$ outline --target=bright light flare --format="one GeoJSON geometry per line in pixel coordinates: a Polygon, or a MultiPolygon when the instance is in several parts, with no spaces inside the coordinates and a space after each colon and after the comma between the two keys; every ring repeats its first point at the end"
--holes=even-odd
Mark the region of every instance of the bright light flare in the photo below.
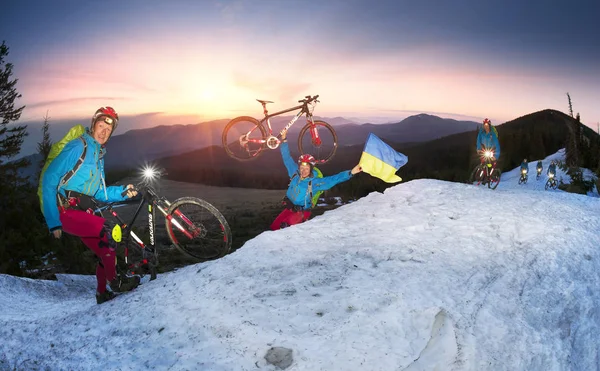
{"type": "Polygon", "coordinates": [[[553,178],[554,176],[553,172],[552,174],[551,172],[549,175],[549,178],[553,178]]]}
{"type": "Polygon", "coordinates": [[[150,166],[147,166],[142,169],[142,175],[145,181],[152,181],[158,178],[158,172],[154,167],[150,166]]]}
{"type": "Polygon", "coordinates": [[[487,158],[492,158],[493,156],[493,151],[489,150],[485,150],[487,151],[484,151],[484,157],[487,158]]]}

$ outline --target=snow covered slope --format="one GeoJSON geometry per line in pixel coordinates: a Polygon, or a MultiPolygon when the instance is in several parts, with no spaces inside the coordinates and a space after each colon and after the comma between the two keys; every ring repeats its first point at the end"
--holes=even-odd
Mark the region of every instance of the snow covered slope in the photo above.
{"type": "MultiPolygon", "coordinates": [[[[532,160],[528,159],[529,167],[528,182],[524,184],[518,184],[520,176],[520,166],[506,173],[502,174],[501,181],[497,188],[498,190],[509,189],[540,190],[545,192],[545,185],[548,178],[546,174],[548,168],[552,160],[563,161],[565,160],[565,153],[563,148],[556,153],[547,157],[542,159],[543,167],[542,175],[539,180],[536,180],[536,168],[538,159],[532,160]]],[[[570,183],[570,176],[567,174],[557,166],[556,169],[556,178],[560,185],[561,181],[566,184],[570,183]]],[[[584,179],[590,180],[593,175],[592,171],[588,169],[583,169],[583,173],[584,179]]],[[[600,196],[595,189],[587,194],[589,196],[596,197],[600,196]]],[[[550,189],[546,192],[564,192],[558,189],[554,190],[550,189]]]]}
{"type": "Polygon", "coordinates": [[[387,189],[384,194],[375,193],[297,226],[259,235],[234,253],[216,261],[195,265],[167,274],[105,304],[95,305],[93,277],[61,276],[59,281],[35,281],[0,274],[0,369],[53,370],[277,370],[263,358],[270,347],[284,347],[293,350],[292,370],[594,370],[599,368],[600,320],[600,199],[566,193],[513,189],[491,191],[482,187],[431,180],[416,180],[387,189]]]}

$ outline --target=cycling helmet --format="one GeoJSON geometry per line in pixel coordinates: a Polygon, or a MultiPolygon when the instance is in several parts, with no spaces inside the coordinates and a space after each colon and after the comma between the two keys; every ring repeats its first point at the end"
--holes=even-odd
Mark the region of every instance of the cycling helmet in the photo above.
{"type": "Polygon", "coordinates": [[[303,163],[309,164],[311,167],[311,169],[315,166],[316,162],[316,160],[312,155],[308,154],[302,154],[298,159],[298,165],[300,165],[303,163]]]}
{"type": "Polygon", "coordinates": [[[491,121],[487,118],[486,117],[483,121],[483,125],[487,124],[490,125],[491,125],[491,121]]]}
{"type": "Polygon", "coordinates": [[[113,129],[111,133],[115,131],[117,127],[118,123],[119,117],[114,108],[107,106],[106,107],[102,107],[97,110],[92,118],[91,125],[90,129],[93,130],[93,127],[100,117],[106,117],[105,121],[113,126],[113,129]]]}

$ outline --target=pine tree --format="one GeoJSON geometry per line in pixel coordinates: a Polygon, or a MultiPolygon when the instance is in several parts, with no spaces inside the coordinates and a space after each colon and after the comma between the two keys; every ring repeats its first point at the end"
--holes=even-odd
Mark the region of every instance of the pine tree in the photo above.
{"type": "Polygon", "coordinates": [[[8,123],[18,121],[25,106],[15,109],[15,100],[21,97],[15,87],[18,79],[11,79],[13,64],[5,62],[4,58],[8,55],[8,48],[3,41],[0,47],[0,197],[4,197],[6,193],[9,189],[17,187],[26,180],[20,178],[16,172],[21,168],[28,166],[28,161],[24,159],[8,162],[19,153],[26,134],[26,125],[21,125],[9,127],[8,123]]]}
{"type": "Polygon", "coordinates": [[[46,160],[50,152],[52,144],[49,133],[49,121],[50,117],[48,115],[48,111],[44,117],[44,123],[42,129],[42,140],[38,144],[37,148],[39,153],[41,157],[38,174],[38,180],[40,173],[43,168],[46,160]]]}
{"type": "Polygon", "coordinates": [[[571,117],[574,117],[573,113],[572,104],[571,98],[569,93],[568,92],[566,93],[568,98],[569,112],[571,117]]]}

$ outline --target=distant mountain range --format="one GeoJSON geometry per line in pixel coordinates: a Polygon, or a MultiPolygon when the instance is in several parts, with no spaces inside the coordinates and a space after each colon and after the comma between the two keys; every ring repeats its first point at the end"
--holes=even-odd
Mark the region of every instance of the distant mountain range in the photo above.
{"type": "MultiPolygon", "coordinates": [[[[108,145],[108,153],[105,159],[106,168],[110,170],[124,169],[141,166],[146,163],[167,157],[195,151],[215,145],[220,146],[222,132],[229,120],[223,119],[188,125],[164,125],[143,129],[131,130],[123,134],[112,137],[108,145]]],[[[369,133],[373,133],[385,140],[395,143],[417,143],[431,140],[452,134],[459,133],[475,129],[478,123],[470,121],[459,121],[426,114],[419,114],[405,119],[397,123],[381,124],[358,124],[342,117],[326,118],[314,117],[332,124],[336,131],[340,146],[349,146],[363,144],[369,133]]],[[[274,130],[280,131],[291,118],[291,117],[275,117],[271,123],[274,130]]],[[[289,130],[289,135],[294,141],[305,122],[301,119],[289,130]]],[[[27,156],[36,165],[40,159],[38,155],[27,156]]],[[[34,169],[29,169],[24,172],[30,174],[34,173],[34,169]]]]}
{"type": "MultiPolygon", "coordinates": [[[[153,163],[167,170],[167,179],[188,182],[194,182],[219,186],[280,189],[285,187],[289,181],[278,150],[267,150],[258,158],[252,161],[241,162],[229,157],[221,146],[220,140],[222,129],[228,120],[218,120],[196,125],[161,126],[147,129],[134,130],[111,139],[107,161],[107,174],[111,172],[117,177],[126,170],[137,169],[146,163],[153,163]]],[[[477,158],[475,150],[478,122],[460,122],[423,114],[410,117],[398,123],[377,125],[349,123],[341,118],[329,119],[338,133],[341,143],[333,159],[320,167],[326,175],[349,169],[358,163],[368,133],[373,132],[393,147],[409,157],[409,163],[399,170],[399,175],[406,181],[411,179],[428,178],[463,182],[467,179],[477,158]],[[460,131],[453,134],[442,136],[449,131],[460,131]]],[[[502,169],[512,169],[520,164],[523,158],[544,158],[564,147],[573,118],[559,111],[548,109],[523,116],[497,126],[502,152],[499,163],[502,169]]],[[[583,136],[591,154],[600,143],[599,135],[586,126],[581,124],[583,136]]],[[[290,132],[290,149],[294,157],[299,154],[295,138],[300,126],[290,132]]],[[[32,165],[24,173],[35,174],[40,158],[32,157],[32,165]]],[[[381,184],[377,185],[378,179],[364,176],[362,180],[376,184],[370,189],[381,189],[381,184]]],[[[284,125],[280,122],[273,122],[278,129],[284,125]]],[[[587,167],[595,168],[596,163],[587,167]]]]}
{"type": "MultiPolygon", "coordinates": [[[[254,161],[242,162],[229,158],[221,146],[212,146],[183,154],[165,157],[155,161],[167,170],[168,177],[173,180],[196,182],[213,185],[258,188],[284,188],[289,180],[278,150],[269,150],[254,161]]],[[[390,145],[409,157],[408,164],[400,169],[399,173],[403,179],[430,178],[462,182],[466,181],[477,159],[475,148],[477,134],[474,124],[469,131],[450,135],[432,140],[415,143],[402,143],[397,141],[387,140],[390,145]]],[[[523,116],[497,127],[501,146],[500,167],[504,169],[512,169],[520,164],[523,158],[544,158],[564,147],[568,134],[568,125],[575,120],[564,113],[553,110],[544,110],[523,116]]],[[[340,147],[332,160],[320,167],[326,175],[349,169],[358,163],[363,147],[361,142],[340,147]]],[[[582,136],[587,137],[586,143],[600,143],[598,134],[582,124],[582,136]]],[[[293,156],[298,155],[296,144],[292,143],[290,147],[293,156]]],[[[389,138],[396,138],[387,132],[389,138]]]]}
{"type": "MultiPolygon", "coordinates": [[[[161,126],[147,129],[133,130],[121,135],[112,138],[109,147],[109,154],[105,160],[107,168],[126,168],[139,165],[145,162],[152,161],[162,157],[175,155],[216,145],[221,145],[221,136],[224,129],[229,120],[217,120],[193,125],[161,126]]],[[[387,124],[357,124],[340,117],[322,119],[334,127],[338,136],[340,146],[354,145],[364,143],[370,131],[389,141],[399,143],[410,143],[427,141],[448,135],[473,130],[478,124],[474,122],[452,120],[424,114],[409,117],[397,123],[387,124]]],[[[272,127],[278,133],[292,117],[277,117],[272,120],[272,127]]],[[[304,124],[300,119],[289,131],[290,138],[295,138],[304,124]]]]}

